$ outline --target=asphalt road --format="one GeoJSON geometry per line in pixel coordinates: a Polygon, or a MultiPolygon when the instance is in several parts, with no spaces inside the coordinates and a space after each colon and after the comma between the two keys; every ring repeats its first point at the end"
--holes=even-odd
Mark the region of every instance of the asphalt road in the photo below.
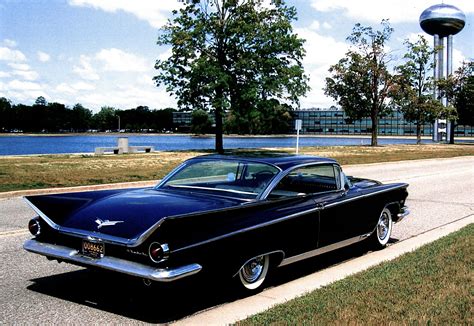
{"type": "MultiPolygon", "coordinates": [[[[139,280],[107,272],[92,271],[50,261],[22,250],[22,244],[29,236],[25,228],[28,220],[35,215],[20,198],[0,199],[0,324],[65,323],[164,323],[179,319],[199,311],[240,299],[242,294],[229,289],[230,284],[212,279],[204,279],[198,275],[171,285],[157,285],[147,288],[139,280]]],[[[403,240],[445,224],[474,214],[474,156],[461,158],[412,161],[344,167],[345,172],[350,175],[371,178],[387,182],[406,182],[410,184],[408,204],[412,212],[407,219],[394,227],[391,242],[403,240]]],[[[364,254],[366,249],[362,246],[353,246],[334,253],[278,269],[268,286],[272,287],[364,254]]]]}

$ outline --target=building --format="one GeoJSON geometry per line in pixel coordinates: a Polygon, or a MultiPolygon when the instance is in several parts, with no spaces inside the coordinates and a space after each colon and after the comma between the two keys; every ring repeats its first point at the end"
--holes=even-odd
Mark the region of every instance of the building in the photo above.
{"type": "MultiPolygon", "coordinates": [[[[302,119],[302,125],[301,134],[328,135],[370,135],[372,130],[371,118],[366,118],[356,121],[350,121],[343,110],[332,107],[331,109],[319,109],[315,108],[292,111],[293,120],[302,119]]],[[[404,121],[402,113],[395,111],[391,115],[379,120],[378,135],[397,136],[405,136],[416,135],[416,124],[404,121]]],[[[179,131],[189,131],[191,123],[191,112],[173,112],[173,123],[177,126],[179,131]]],[[[474,126],[457,126],[454,134],[458,137],[474,137],[474,126]]],[[[433,128],[433,124],[429,123],[422,126],[421,131],[422,136],[432,136],[433,128]]],[[[294,121],[292,127],[288,132],[290,134],[295,132],[293,129],[294,121]]]]}

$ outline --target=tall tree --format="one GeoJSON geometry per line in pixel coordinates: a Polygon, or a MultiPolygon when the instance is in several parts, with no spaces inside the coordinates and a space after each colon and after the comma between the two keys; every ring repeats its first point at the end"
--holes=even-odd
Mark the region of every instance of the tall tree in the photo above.
{"type": "Polygon", "coordinates": [[[433,55],[436,50],[429,47],[427,40],[423,36],[419,36],[415,42],[405,41],[407,48],[407,53],[404,55],[405,63],[397,67],[396,85],[391,89],[395,101],[399,106],[406,120],[415,123],[416,127],[417,144],[421,144],[421,126],[428,122],[432,122],[439,117],[442,112],[444,107],[438,100],[433,98],[434,81],[430,74],[434,68],[433,55]]]}
{"type": "Polygon", "coordinates": [[[159,74],[154,78],[158,86],[162,84],[167,85],[167,90],[176,96],[179,108],[200,109],[215,112],[216,136],[216,151],[223,152],[222,134],[223,130],[222,116],[225,110],[232,112],[244,123],[248,124],[251,118],[250,112],[276,98],[293,105],[299,105],[298,98],[308,91],[307,79],[301,62],[305,54],[303,46],[304,41],[293,33],[291,22],[297,19],[295,7],[288,7],[283,0],[273,0],[270,6],[265,6],[263,0],[196,0],[185,2],[182,9],[173,12],[174,16],[163,28],[157,44],[171,46],[172,54],[168,59],[157,61],[155,66],[159,74]]]}
{"type": "MultiPolygon", "coordinates": [[[[455,107],[457,114],[457,118],[456,123],[462,125],[474,125],[474,61],[466,61],[457,69],[453,75],[449,76],[445,79],[438,81],[438,86],[442,94],[447,98],[448,102],[455,107]]],[[[451,126],[451,133],[450,142],[454,144],[454,130],[456,125],[453,123],[451,126]]]]}
{"type": "Polygon", "coordinates": [[[333,97],[344,110],[351,120],[359,120],[366,117],[370,117],[372,122],[371,141],[371,146],[377,146],[378,119],[391,113],[392,105],[389,90],[393,83],[393,77],[387,67],[391,58],[385,45],[394,31],[387,20],[382,20],[382,30],[375,30],[371,27],[365,27],[360,24],[356,24],[347,40],[351,43],[351,47],[344,57],[336,64],[330,67],[331,77],[326,78],[325,94],[333,97]]]}

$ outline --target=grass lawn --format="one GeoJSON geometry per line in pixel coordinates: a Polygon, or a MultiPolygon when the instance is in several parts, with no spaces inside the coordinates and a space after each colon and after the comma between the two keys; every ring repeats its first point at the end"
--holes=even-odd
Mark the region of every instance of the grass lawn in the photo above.
{"type": "MultiPolygon", "coordinates": [[[[0,192],[17,190],[73,186],[160,179],[181,162],[196,155],[206,154],[204,152],[192,151],[182,152],[158,152],[146,154],[106,155],[101,156],[87,155],[55,155],[33,156],[0,156],[0,192]]],[[[375,147],[363,146],[307,147],[301,149],[301,153],[335,158],[343,165],[350,164],[367,163],[417,159],[450,157],[466,155],[474,155],[474,145],[440,145],[395,145],[375,147]]],[[[247,152],[261,153],[276,152],[294,153],[294,149],[261,149],[259,150],[245,150],[247,152]]],[[[240,150],[232,150],[231,153],[244,151],[240,150]]]]}
{"type": "Polygon", "coordinates": [[[308,294],[241,321],[238,325],[258,325],[279,324],[300,325],[304,324],[329,325],[351,324],[356,325],[419,324],[450,325],[474,325],[474,319],[474,254],[473,250],[474,240],[474,223],[459,231],[396,259],[339,281],[308,294]]]}

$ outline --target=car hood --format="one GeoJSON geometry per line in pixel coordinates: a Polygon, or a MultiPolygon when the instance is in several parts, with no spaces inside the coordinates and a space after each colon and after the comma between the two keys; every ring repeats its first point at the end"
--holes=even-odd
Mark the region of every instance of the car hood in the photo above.
{"type": "Polygon", "coordinates": [[[148,188],[144,189],[123,191],[111,194],[98,198],[89,198],[92,196],[74,194],[57,196],[36,196],[27,198],[32,204],[36,210],[41,212],[64,230],[70,229],[87,231],[93,233],[97,233],[98,238],[102,234],[127,239],[135,239],[165,217],[227,208],[242,204],[244,201],[238,199],[179,191],[159,190],[148,188]],[[51,206],[58,207],[53,214],[51,206]],[[48,211],[52,212],[49,216],[48,211]]]}

